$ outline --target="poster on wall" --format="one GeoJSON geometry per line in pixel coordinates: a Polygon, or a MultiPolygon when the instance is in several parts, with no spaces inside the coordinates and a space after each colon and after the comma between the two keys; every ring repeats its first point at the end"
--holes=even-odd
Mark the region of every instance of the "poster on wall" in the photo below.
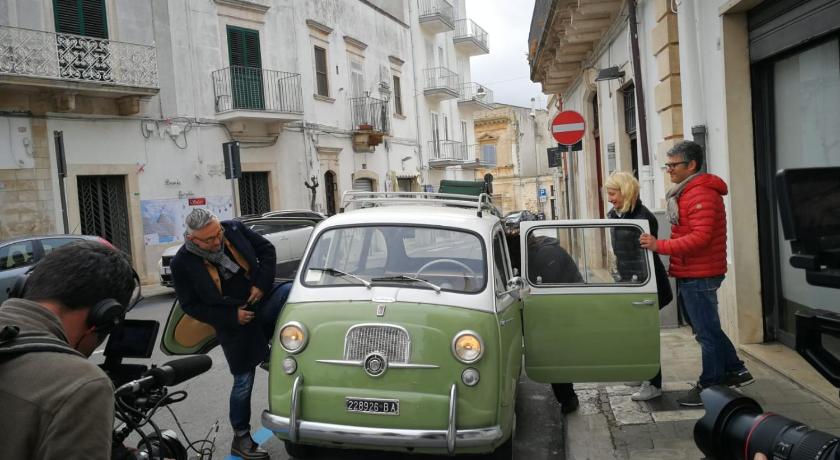
{"type": "Polygon", "coordinates": [[[221,220],[230,219],[234,216],[232,197],[228,196],[207,196],[209,197],[194,198],[147,200],[141,200],[141,213],[143,224],[145,246],[174,243],[183,241],[183,235],[186,229],[184,223],[186,217],[192,209],[200,207],[208,209],[221,220]]]}

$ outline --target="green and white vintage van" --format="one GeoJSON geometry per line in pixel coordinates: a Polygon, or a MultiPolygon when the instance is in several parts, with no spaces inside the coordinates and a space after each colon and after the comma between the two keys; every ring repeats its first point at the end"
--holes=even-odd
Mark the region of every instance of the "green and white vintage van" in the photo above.
{"type": "Polygon", "coordinates": [[[651,253],[640,248],[637,254],[622,253],[636,268],[632,276],[619,275],[611,240],[618,234],[637,236],[647,230],[647,222],[623,220],[523,221],[517,248],[509,248],[501,221],[486,195],[477,196],[416,193],[348,192],[345,196],[345,211],[322,222],[311,235],[289,298],[278,321],[270,362],[269,409],[262,414],[262,424],[284,441],[291,456],[305,457],[312,446],[369,449],[438,454],[493,453],[496,458],[511,458],[517,384],[524,364],[528,378],[542,383],[563,382],[636,381],[653,377],[659,369],[659,316],[651,253]],[[552,270],[552,260],[543,267],[529,266],[528,240],[538,236],[553,238],[571,257],[579,273],[574,283],[551,283],[538,274],[552,270]],[[521,254],[521,260],[511,263],[510,254],[521,254]]]}

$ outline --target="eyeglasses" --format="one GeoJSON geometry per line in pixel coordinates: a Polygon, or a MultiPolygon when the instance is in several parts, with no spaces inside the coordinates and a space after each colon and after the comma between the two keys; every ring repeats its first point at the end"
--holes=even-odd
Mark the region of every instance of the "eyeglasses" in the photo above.
{"type": "Polygon", "coordinates": [[[667,170],[671,170],[675,169],[677,165],[684,164],[686,165],[690,162],[686,161],[682,161],[678,162],[666,163],[664,165],[666,169],[667,170]]]}
{"type": "Polygon", "coordinates": [[[194,239],[201,242],[206,244],[210,244],[221,239],[223,237],[224,233],[224,228],[220,228],[218,232],[213,236],[208,238],[204,238],[204,239],[193,236],[194,239]]]}

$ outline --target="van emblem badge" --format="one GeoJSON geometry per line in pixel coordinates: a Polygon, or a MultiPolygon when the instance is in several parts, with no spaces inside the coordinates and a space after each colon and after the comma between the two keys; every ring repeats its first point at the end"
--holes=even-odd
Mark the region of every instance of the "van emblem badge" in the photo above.
{"type": "Polygon", "coordinates": [[[385,313],[386,309],[386,306],[381,304],[377,306],[376,315],[378,317],[383,317],[385,313]]]}
{"type": "Polygon", "coordinates": [[[387,361],[385,357],[377,353],[372,353],[367,356],[363,362],[363,366],[366,373],[372,377],[379,377],[386,371],[387,367],[387,361]]]}

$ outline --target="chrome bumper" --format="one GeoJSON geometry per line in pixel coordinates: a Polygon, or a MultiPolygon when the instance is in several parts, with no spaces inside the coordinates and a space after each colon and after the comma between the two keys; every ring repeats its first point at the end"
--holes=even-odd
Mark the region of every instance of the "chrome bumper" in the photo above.
{"type": "Polygon", "coordinates": [[[456,446],[465,448],[474,447],[491,446],[500,440],[503,434],[499,425],[484,428],[459,430],[455,429],[455,421],[457,394],[457,387],[453,384],[450,391],[450,404],[448,428],[443,430],[420,430],[362,427],[305,421],[299,419],[300,409],[300,393],[302,386],[302,376],[298,376],[294,382],[292,392],[291,417],[283,417],[272,414],[268,411],[263,411],[261,419],[263,426],[269,430],[279,434],[293,442],[306,441],[313,441],[363,446],[368,445],[403,448],[425,448],[446,449],[449,454],[454,454],[456,446]]]}

